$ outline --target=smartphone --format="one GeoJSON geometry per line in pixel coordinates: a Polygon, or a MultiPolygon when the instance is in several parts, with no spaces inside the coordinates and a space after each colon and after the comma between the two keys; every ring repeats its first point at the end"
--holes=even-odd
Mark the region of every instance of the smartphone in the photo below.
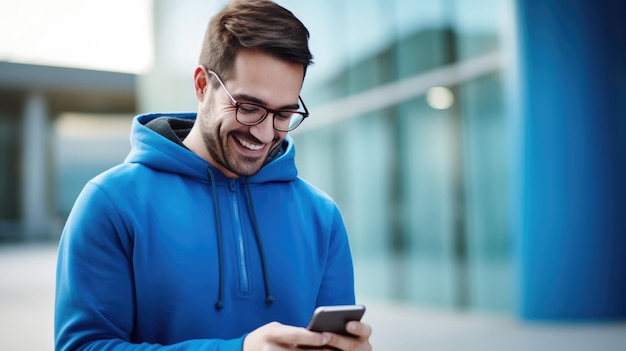
{"type": "MultiPolygon", "coordinates": [[[[330,332],[342,335],[354,337],[354,335],[347,332],[346,329],[346,324],[351,321],[360,321],[365,312],[366,309],[364,305],[339,305],[335,306],[321,306],[316,308],[307,328],[312,331],[321,332],[330,332]]],[[[299,348],[306,349],[313,349],[334,348],[324,346],[318,347],[299,345],[299,348]]]]}
{"type": "Polygon", "coordinates": [[[348,336],[354,336],[345,330],[346,323],[350,321],[360,321],[365,312],[365,305],[339,305],[337,306],[321,306],[316,308],[307,328],[310,330],[318,332],[331,332],[348,336]]]}

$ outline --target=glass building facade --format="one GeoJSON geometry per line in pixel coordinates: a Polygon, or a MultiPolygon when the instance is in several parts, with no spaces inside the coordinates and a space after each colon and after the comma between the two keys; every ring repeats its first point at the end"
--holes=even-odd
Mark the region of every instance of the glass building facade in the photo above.
{"type": "MultiPolygon", "coordinates": [[[[449,309],[512,311],[514,302],[513,245],[510,232],[507,154],[507,120],[505,108],[505,73],[502,62],[506,51],[510,0],[321,0],[313,1],[283,0],[277,2],[294,12],[309,28],[315,64],[309,68],[302,94],[312,114],[293,134],[297,145],[296,160],[301,176],[331,195],[342,209],[353,249],[358,296],[449,309]]],[[[194,110],[196,103],[189,85],[208,18],[226,2],[155,0],[155,68],[138,79],[139,112],[194,110]]],[[[111,114],[79,118],[67,110],[55,115],[51,135],[54,148],[54,185],[51,213],[64,219],[85,181],[122,160],[128,149],[129,117],[111,118],[111,114]],[[76,138],[74,129],[90,138],[76,138]]],[[[18,173],[3,173],[0,185],[4,195],[20,198],[11,185],[18,173]]],[[[1,219],[15,220],[19,206],[0,207],[1,219]]],[[[0,159],[2,165],[16,163],[9,149],[3,146],[0,159]]],[[[2,131],[7,137],[13,135],[4,117],[2,131]]]]}
{"type": "Polygon", "coordinates": [[[514,281],[512,240],[508,222],[509,211],[505,85],[502,63],[506,32],[507,2],[494,0],[468,1],[351,0],[338,2],[328,0],[311,2],[278,1],[301,18],[311,31],[311,45],[316,63],[309,69],[302,96],[310,107],[311,116],[295,133],[299,174],[328,193],[338,202],[347,225],[354,253],[358,296],[399,301],[447,309],[510,311],[514,308],[514,281]]]}

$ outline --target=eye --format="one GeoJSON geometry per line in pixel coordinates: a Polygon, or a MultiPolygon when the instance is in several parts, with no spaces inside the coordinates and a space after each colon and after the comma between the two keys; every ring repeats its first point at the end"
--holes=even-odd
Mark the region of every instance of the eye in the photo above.
{"type": "Polygon", "coordinates": [[[264,112],[261,108],[255,105],[247,104],[240,104],[239,107],[239,111],[240,113],[254,115],[263,114],[264,112]]]}
{"type": "Polygon", "coordinates": [[[281,121],[286,121],[291,119],[292,113],[288,112],[277,112],[275,115],[275,119],[277,119],[281,121]]]}

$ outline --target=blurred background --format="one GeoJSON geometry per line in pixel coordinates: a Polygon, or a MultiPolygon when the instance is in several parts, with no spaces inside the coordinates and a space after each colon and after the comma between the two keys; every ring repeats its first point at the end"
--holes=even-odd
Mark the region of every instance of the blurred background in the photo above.
{"type": "MultiPolygon", "coordinates": [[[[408,343],[441,350],[460,346],[454,336],[467,335],[469,326],[484,331],[462,341],[465,349],[545,349],[566,345],[571,349],[622,349],[626,343],[626,184],[626,44],[626,6],[623,1],[551,0],[283,0],[277,2],[289,9],[308,26],[315,64],[309,68],[302,95],[312,115],[292,134],[296,141],[299,174],[328,193],[339,203],[349,232],[355,263],[357,297],[373,306],[367,316],[382,323],[376,340],[394,350],[414,350],[408,343]],[[427,333],[432,343],[419,343],[427,333]],[[484,337],[501,343],[485,344],[484,337]]],[[[0,322],[12,329],[34,327],[25,310],[43,313],[35,324],[46,329],[43,344],[51,341],[55,249],[65,220],[79,191],[90,178],[125,159],[132,117],[143,112],[196,111],[192,77],[207,22],[226,0],[148,0],[93,2],[72,0],[0,2],[0,7],[0,307],[0,322]]],[[[14,335],[15,345],[25,345],[14,335]]]]}

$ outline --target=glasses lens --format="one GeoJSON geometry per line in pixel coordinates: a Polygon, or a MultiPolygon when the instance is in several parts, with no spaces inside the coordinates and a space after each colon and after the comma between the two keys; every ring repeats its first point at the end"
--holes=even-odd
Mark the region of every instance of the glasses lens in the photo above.
{"type": "Polygon", "coordinates": [[[284,112],[282,113],[278,113],[274,115],[274,128],[280,131],[290,131],[296,128],[300,124],[304,117],[302,114],[294,112],[284,112]]]}
{"type": "Polygon", "coordinates": [[[292,130],[299,126],[299,124],[303,121],[304,117],[305,116],[299,113],[293,113],[289,122],[288,130],[292,130]]]}
{"type": "Polygon", "coordinates": [[[263,119],[267,112],[266,110],[259,106],[251,104],[241,103],[238,108],[237,114],[237,118],[241,123],[246,124],[254,124],[263,119]]]}

